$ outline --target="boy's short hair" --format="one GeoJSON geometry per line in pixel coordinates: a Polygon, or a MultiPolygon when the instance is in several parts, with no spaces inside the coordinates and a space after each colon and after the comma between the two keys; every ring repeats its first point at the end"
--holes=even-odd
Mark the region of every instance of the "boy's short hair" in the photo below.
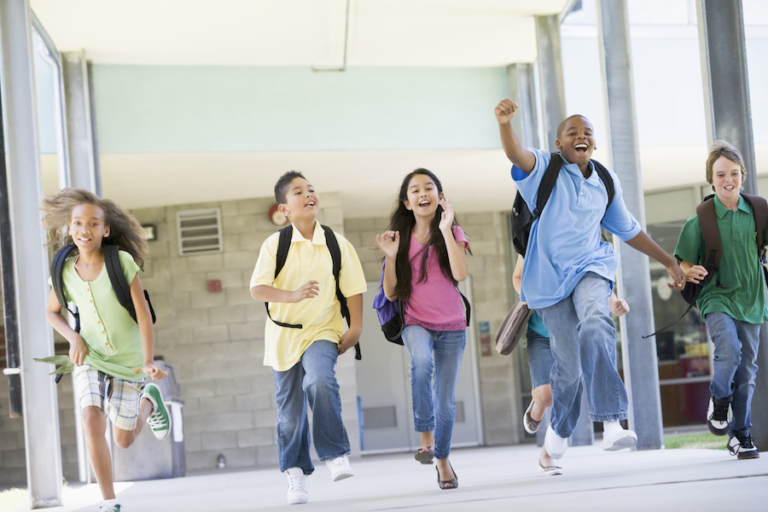
{"type": "Polygon", "coordinates": [[[578,114],[575,114],[568,117],[561,122],[558,127],[557,132],[557,138],[560,139],[561,134],[565,127],[566,123],[570,120],[574,118],[581,118],[587,120],[590,124],[591,126],[591,121],[586,117],[582,115],[578,114]]]}
{"type": "Polygon", "coordinates": [[[306,179],[302,173],[297,171],[291,170],[281,176],[276,183],[274,189],[275,199],[278,204],[286,204],[286,193],[291,182],[296,178],[306,179]]]}
{"type": "Polygon", "coordinates": [[[740,152],[731,144],[724,140],[717,140],[709,147],[709,155],[706,162],[706,179],[709,184],[712,184],[713,178],[713,165],[720,157],[724,157],[740,166],[742,178],[743,182],[746,178],[746,173],[743,158],[740,152]]]}

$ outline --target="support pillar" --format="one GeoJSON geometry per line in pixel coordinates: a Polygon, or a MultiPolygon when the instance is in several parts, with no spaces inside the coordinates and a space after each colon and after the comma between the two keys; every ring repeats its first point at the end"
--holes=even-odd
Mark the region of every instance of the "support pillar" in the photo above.
{"type": "MultiPolygon", "coordinates": [[[[559,15],[535,16],[539,72],[540,76],[541,97],[543,109],[544,148],[551,152],[556,151],[555,142],[558,138],[557,129],[566,116],[562,59],[560,39],[560,22],[559,15]]],[[[586,389],[582,396],[579,420],[570,439],[571,446],[592,445],[594,438],[594,426],[589,417],[586,389]]],[[[543,443],[542,434],[537,437],[537,443],[543,443]]]]}
{"type": "Polygon", "coordinates": [[[83,50],[73,52],[62,52],[62,65],[63,71],[67,137],[70,175],[70,186],[88,190],[100,196],[101,188],[96,147],[96,137],[93,122],[92,81],[88,71],[92,69],[88,64],[83,50]]]}
{"type": "Polygon", "coordinates": [[[539,148],[539,126],[536,101],[534,73],[534,67],[532,63],[515,63],[507,66],[507,97],[520,105],[517,114],[512,119],[512,124],[515,131],[521,139],[523,146],[529,148],[539,148]]]}
{"type": "MultiPolygon", "coordinates": [[[[746,176],[742,188],[745,193],[758,194],[746,51],[746,43],[742,4],[740,0],[721,2],[710,0],[697,0],[697,17],[702,68],[708,143],[712,144],[716,139],[724,139],[736,147],[741,153],[745,162],[746,176]]],[[[759,367],[751,410],[754,427],[751,432],[757,447],[762,448],[768,445],[768,337],[768,324],[762,326],[757,361],[759,367]]]]}
{"type": "MultiPolygon", "coordinates": [[[[622,296],[631,306],[631,313],[620,318],[624,376],[629,398],[629,427],[638,434],[638,450],[663,448],[663,429],[655,338],[641,339],[642,335],[655,331],[650,279],[649,258],[641,253],[621,244],[616,244],[620,260],[620,270],[617,279],[622,296]]],[[[629,26],[626,0],[597,0],[598,34],[602,76],[606,109],[607,142],[613,169],[620,178],[625,205],[645,229],[645,213],[634,100],[629,26]]]]}
{"type": "Polygon", "coordinates": [[[52,330],[43,317],[49,292],[48,283],[48,254],[44,247],[44,237],[38,209],[43,193],[35,102],[30,12],[29,0],[0,0],[0,47],[2,51],[2,96],[8,155],[8,184],[16,298],[20,347],[23,413],[25,434],[27,479],[32,508],[61,506],[62,473],[57,396],[49,365],[34,362],[32,359],[54,355],[52,330]]]}

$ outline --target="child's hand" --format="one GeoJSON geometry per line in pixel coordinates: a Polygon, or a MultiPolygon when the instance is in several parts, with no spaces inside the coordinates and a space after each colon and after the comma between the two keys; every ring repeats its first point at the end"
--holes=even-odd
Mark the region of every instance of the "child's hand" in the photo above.
{"type": "Polygon", "coordinates": [[[74,365],[79,366],[84,365],[84,358],[89,352],[88,348],[81,336],[77,333],[74,342],[70,342],[69,356],[74,365]]]}
{"type": "Polygon", "coordinates": [[[673,282],[666,285],[673,290],[681,290],[684,288],[687,277],[685,273],[676,262],[672,265],[666,267],[668,274],[671,278],[673,282]]]}
{"type": "Polygon", "coordinates": [[[503,99],[497,106],[494,111],[494,113],[499,124],[504,124],[509,122],[513,118],[515,113],[518,108],[518,104],[513,102],[508,99],[503,99]]]}
{"type": "Polygon", "coordinates": [[[318,281],[310,280],[305,284],[291,294],[291,302],[296,303],[300,302],[306,299],[310,299],[316,297],[319,292],[319,285],[318,281]]]}
{"type": "Polygon", "coordinates": [[[386,231],[382,234],[376,236],[376,242],[378,246],[384,253],[386,257],[392,260],[396,259],[400,241],[399,236],[399,232],[395,231],[386,231]]]}
{"type": "Polygon", "coordinates": [[[610,304],[610,309],[612,313],[618,317],[622,316],[629,312],[630,309],[627,302],[623,299],[621,299],[611,296],[609,300],[610,304]]]}
{"type": "Polygon", "coordinates": [[[454,211],[451,204],[444,197],[440,199],[440,204],[444,210],[441,215],[441,219],[439,223],[439,229],[444,233],[446,229],[450,230],[452,226],[454,218],[454,211]]]}
{"type": "Polygon", "coordinates": [[[704,267],[697,265],[691,267],[686,276],[688,282],[692,282],[697,284],[708,275],[707,271],[704,267]]]}
{"type": "Polygon", "coordinates": [[[338,355],[342,355],[349,349],[353,347],[358,343],[361,332],[355,332],[350,329],[341,336],[339,341],[338,348],[338,355]]]}
{"type": "Polygon", "coordinates": [[[152,380],[160,380],[167,377],[167,372],[163,370],[158,366],[153,363],[145,363],[142,369],[152,380]]]}

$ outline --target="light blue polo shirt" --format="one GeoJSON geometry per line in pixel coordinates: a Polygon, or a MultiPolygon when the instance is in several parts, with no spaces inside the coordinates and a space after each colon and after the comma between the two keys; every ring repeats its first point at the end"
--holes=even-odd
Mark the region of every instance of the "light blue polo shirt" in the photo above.
{"type": "MultiPolygon", "coordinates": [[[[609,170],[614,183],[615,195],[609,210],[605,210],[608,199],[607,192],[597,173],[593,171],[588,179],[584,178],[577,164],[565,163],[561,169],[551,195],[539,219],[533,222],[523,269],[521,298],[534,310],[551,306],[570,296],[578,282],[589,272],[593,272],[613,282],[618,264],[618,259],[609,243],[601,241],[600,225],[626,243],[641,231],[640,225],[626,208],[621,187],[617,175],[609,170]]],[[[531,174],[526,174],[516,166],[512,166],[512,176],[522,196],[531,211],[535,210],[538,188],[551,159],[550,152],[532,149],[536,157],[536,164],[531,174]]]]}

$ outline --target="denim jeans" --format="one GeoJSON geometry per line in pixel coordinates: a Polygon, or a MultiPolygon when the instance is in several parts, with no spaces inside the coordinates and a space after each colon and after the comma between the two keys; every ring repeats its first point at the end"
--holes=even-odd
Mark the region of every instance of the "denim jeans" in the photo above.
{"type": "Polygon", "coordinates": [[[526,336],[528,361],[532,384],[532,388],[536,388],[544,385],[551,384],[551,371],[554,362],[550,345],[550,339],[539,334],[532,330],[528,330],[526,336]]]}
{"type": "Polygon", "coordinates": [[[408,325],[403,331],[402,338],[411,358],[411,383],[415,430],[419,432],[435,432],[435,458],[443,459],[449,456],[452,433],[455,417],[455,390],[466,341],[466,331],[433,331],[417,325],[408,325]]]}
{"type": "Polygon", "coordinates": [[[350,453],[350,447],[346,431],[342,422],[340,396],[334,368],[337,361],[338,344],[325,340],[318,340],[311,344],[303,354],[301,361],[286,371],[273,371],[276,389],[276,398],[278,410],[277,435],[280,467],[281,471],[296,467],[301,468],[306,476],[313,473],[314,467],[311,460],[309,447],[310,439],[307,404],[313,413],[312,433],[316,452],[321,461],[331,460],[350,453]]]}
{"type": "Polygon", "coordinates": [[[755,379],[758,368],[756,362],[759,343],[759,337],[761,324],[753,324],[733,319],[727,313],[715,312],[706,315],[705,322],[715,347],[714,354],[714,365],[710,390],[715,398],[720,399],[732,397],[732,419],[729,435],[733,436],[739,431],[749,431],[751,427],[751,404],[755,386],[755,379]]]}
{"type": "Polygon", "coordinates": [[[570,296],[549,307],[537,310],[550,334],[551,346],[554,363],[551,374],[553,402],[551,414],[551,426],[559,436],[565,438],[570,436],[579,418],[582,389],[586,387],[591,420],[600,422],[626,419],[628,407],[627,393],[616,367],[616,350],[615,327],[610,315],[608,300],[611,293],[611,285],[609,281],[592,272],[586,274],[576,286],[570,296]]]}

